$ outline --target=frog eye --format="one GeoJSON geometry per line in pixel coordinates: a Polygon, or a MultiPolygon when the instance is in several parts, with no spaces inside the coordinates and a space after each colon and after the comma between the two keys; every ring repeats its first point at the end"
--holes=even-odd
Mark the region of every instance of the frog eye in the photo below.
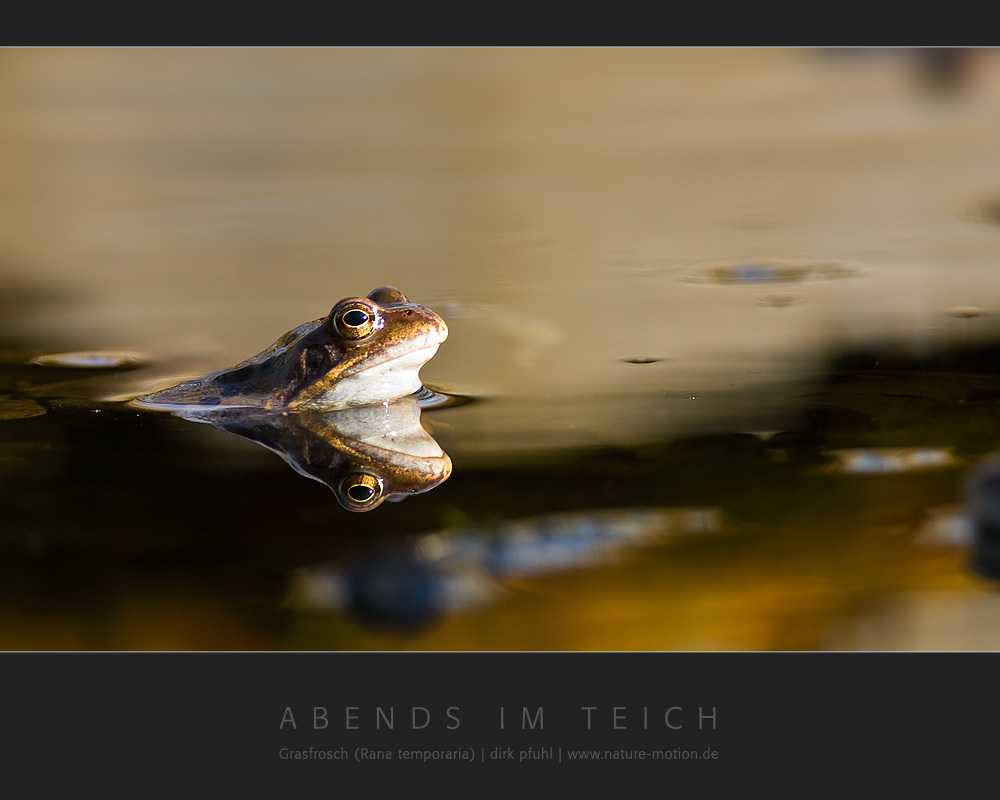
{"type": "Polygon", "coordinates": [[[359,299],[346,301],[334,308],[331,316],[336,331],[345,338],[351,340],[359,340],[369,335],[382,326],[382,321],[375,306],[368,301],[359,299]]]}
{"type": "Polygon", "coordinates": [[[353,511],[365,511],[370,510],[382,502],[384,491],[382,480],[374,475],[359,472],[349,474],[342,480],[337,489],[337,496],[343,506],[353,511]]]}
{"type": "Polygon", "coordinates": [[[390,286],[384,286],[374,290],[368,295],[368,299],[372,300],[382,306],[405,304],[410,303],[404,294],[394,287],[390,286]]]}

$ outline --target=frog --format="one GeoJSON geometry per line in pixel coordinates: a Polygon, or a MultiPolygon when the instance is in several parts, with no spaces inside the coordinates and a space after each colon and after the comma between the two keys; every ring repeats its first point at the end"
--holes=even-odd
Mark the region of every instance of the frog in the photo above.
{"type": "Polygon", "coordinates": [[[327,316],[295,327],[260,353],[236,365],[138,398],[134,404],[150,409],[171,410],[196,407],[251,408],[274,410],[310,409],[328,411],[359,406],[382,404],[421,391],[420,369],[435,353],[448,336],[448,327],[440,316],[425,306],[410,302],[402,292],[391,286],[381,286],[364,297],[346,297],[335,304],[327,316]]]}

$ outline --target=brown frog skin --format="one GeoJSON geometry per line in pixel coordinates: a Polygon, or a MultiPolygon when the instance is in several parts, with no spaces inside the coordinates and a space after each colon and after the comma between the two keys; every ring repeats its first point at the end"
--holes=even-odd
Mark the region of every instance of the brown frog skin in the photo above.
{"type": "Polygon", "coordinates": [[[135,402],[146,408],[169,410],[194,407],[333,410],[357,406],[380,404],[417,392],[421,387],[418,369],[432,357],[447,336],[446,323],[432,310],[411,302],[397,289],[387,286],[373,290],[366,298],[348,297],[337,303],[326,317],[302,325],[287,333],[260,354],[227,369],[142,397],[135,402]]]}

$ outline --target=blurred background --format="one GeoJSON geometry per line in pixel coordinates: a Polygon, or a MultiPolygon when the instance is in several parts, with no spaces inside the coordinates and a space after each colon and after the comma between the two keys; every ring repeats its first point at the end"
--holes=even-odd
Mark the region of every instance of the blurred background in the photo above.
{"type": "Polygon", "coordinates": [[[969,504],[972,468],[999,445],[1000,53],[991,50],[559,49],[34,49],[0,50],[0,549],[0,647],[7,649],[993,649],[1000,646],[1000,600],[983,559],[981,505],[969,504]],[[265,448],[220,429],[124,406],[134,396],[239,362],[338,301],[389,283],[444,316],[451,336],[421,373],[427,385],[468,402],[424,411],[422,423],[453,460],[453,475],[434,490],[358,515],[343,509],[326,486],[303,478],[265,448]]]}

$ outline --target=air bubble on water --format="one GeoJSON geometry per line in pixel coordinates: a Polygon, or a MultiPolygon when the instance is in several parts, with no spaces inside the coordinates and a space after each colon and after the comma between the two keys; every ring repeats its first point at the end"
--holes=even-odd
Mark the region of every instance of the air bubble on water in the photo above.
{"type": "Polygon", "coordinates": [[[78,351],[41,355],[32,359],[30,363],[41,366],[52,367],[90,369],[108,369],[140,366],[148,362],[145,358],[137,353],[124,351],[78,351]]]}

